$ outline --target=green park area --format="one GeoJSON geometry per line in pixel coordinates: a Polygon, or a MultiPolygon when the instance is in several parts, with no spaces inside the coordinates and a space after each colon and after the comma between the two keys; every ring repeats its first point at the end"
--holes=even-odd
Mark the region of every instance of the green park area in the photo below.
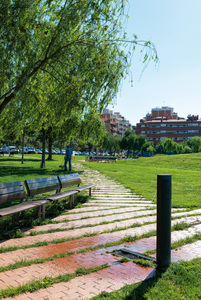
{"type": "MultiPolygon", "coordinates": [[[[0,184],[6,194],[7,188],[1,183],[7,183],[60,175],[66,172],[59,166],[64,164],[64,155],[53,155],[56,149],[64,154],[67,143],[74,150],[91,155],[97,153],[119,157],[115,162],[101,163],[85,161],[85,156],[79,155],[72,158],[73,171],[65,173],[83,172],[84,167],[97,170],[143,197],[156,203],[156,194],[157,174],[172,174],[172,207],[187,211],[201,207],[200,189],[201,185],[200,175],[201,165],[201,137],[196,137],[177,143],[170,139],[162,140],[156,145],[146,139],[145,135],[136,136],[136,127],[134,126],[124,132],[123,136],[107,131],[105,124],[101,117],[102,111],[115,101],[125,78],[133,85],[133,76],[130,69],[133,56],[135,52],[143,64],[142,73],[151,60],[157,65],[159,60],[156,48],[153,42],[134,33],[128,34],[125,27],[128,21],[129,1],[125,0],[47,0],[13,1],[1,0],[0,5],[0,37],[2,41],[0,47],[0,184]],[[29,154],[24,150],[29,147],[33,148],[35,153],[29,154]],[[16,153],[11,156],[10,146],[16,148],[16,153]],[[143,152],[154,156],[141,158],[143,152]]],[[[201,259],[172,264],[166,273],[156,278],[131,286],[126,286],[121,290],[114,293],[103,293],[96,299],[200,299],[201,259]]],[[[27,228],[35,229],[26,235],[33,237],[41,234],[63,232],[69,229],[61,228],[37,232],[35,228],[40,225],[68,223],[67,217],[63,222],[52,220],[58,216],[75,214],[72,209],[69,213],[70,204],[65,199],[47,203],[45,220],[39,219],[36,208],[23,211],[20,215],[15,212],[0,218],[0,234],[1,244],[26,237],[25,232],[27,228]]],[[[54,277],[44,277],[45,280],[32,280],[30,284],[21,284],[17,287],[10,286],[0,289],[0,299],[10,297],[29,292],[34,292],[91,272],[96,272],[95,268],[87,269],[81,268],[72,274],[68,273],[54,277]]],[[[22,259],[0,267],[0,273],[76,254],[65,249],[65,253],[53,254],[44,258],[30,260],[22,259]]],[[[74,237],[40,242],[29,245],[0,247],[0,253],[45,246],[53,244],[72,241],[74,237]]],[[[74,208],[83,208],[85,203],[95,199],[80,193],[75,199],[74,208]]],[[[87,252],[112,246],[104,244],[96,247],[87,247],[79,251],[87,252]]],[[[14,203],[6,203],[10,198],[2,193],[4,198],[0,208],[10,207],[14,203]]],[[[184,241],[182,245],[194,242],[193,238],[184,241]]],[[[78,238],[89,237],[91,233],[86,232],[78,238]]],[[[194,237],[196,241],[200,239],[200,233],[194,237]]],[[[21,199],[14,202],[19,204],[21,199]]],[[[88,228],[94,224],[87,224],[88,228]]],[[[71,227],[72,231],[77,228],[71,227]]],[[[153,230],[152,236],[156,234],[153,230]]]]}
{"type": "MultiPolygon", "coordinates": [[[[168,174],[172,175],[172,207],[179,208],[201,208],[201,199],[200,195],[201,183],[200,175],[201,169],[201,153],[196,153],[194,154],[166,155],[156,155],[152,157],[142,157],[134,159],[121,159],[114,162],[107,163],[85,162],[85,156],[75,156],[75,160],[72,162],[80,162],[105,174],[121,183],[132,191],[141,195],[147,199],[156,202],[157,174],[168,174]]],[[[46,161],[46,169],[40,169],[41,155],[25,155],[24,164],[21,164],[21,159],[20,155],[9,157],[8,156],[0,157],[1,167],[0,171],[1,183],[29,179],[59,175],[64,171],[58,166],[64,163],[64,155],[55,155],[51,161],[46,161]]]]}
{"type": "MultiPolygon", "coordinates": [[[[147,199],[156,202],[156,190],[157,174],[172,174],[172,206],[179,208],[201,208],[200,192],[201,180],[200,182],[201,153],[196,154],[164,155],[157,155],[153,157],[142,157],[134,159],[117,160],[117,162],[104,163],[90,162],[85,162],[85,156],[76,156],[74,162],[72,172],[79,170],[77,163],[81,164],[99,171],[121,183],[132,191],[141,195],[147,199]]],[[[200,291],[201,265],[201,259],[195,259],[191,261],[175,263],[171,265],[167,272],[158,277],[136,284],[125,286],[122,289],[112,293],[108,293],[104,292],[93,299],[109,299],[107,300],[119,299],[200,299],[201,295],[200,291]]],[[[21,180],[59,175],[63,172],[59,167],[63,162],[64,157],[61,155],[54,156],[52,161],[46,161],[46,169],[40,169],[41,155],[25,155],[24,164],[21,164],[21,157],[15,154],[13,157],[5,156],[0,157],[1,168],[0,171],[1,183],[6,182],[21,180]]],[[[49,217],[45,222],[45,224],[51,223],[51,212],[49,217]]],[[[35,225],[41,224],[38,220],[35,225]]],[[[57,211],[59,215],[63,211],[57,211]]],[[[19,292],[13,290],[14,294],[19,292]]],[[[189,243],[194,242],[189,239],[189,243]]]]}
{"type": "Polygon", "coordinates": [[[195,154],[165,155],[158,155],[151,157],[141,157],[137,159],[122,160],[112,163],[94,163],[96,162],[85,163],[90,167],[96,169],[106,174],[130,189],[134,192],[138,193],[149,200],[153,200],[156,204],[157,175],[160,174],[168,174],[172,175],[172,207],[178,207],[192,208],[201,207],[201,196],[200,198],[201,180],[200,176],[201,168],[201,153],[195,154]]]}

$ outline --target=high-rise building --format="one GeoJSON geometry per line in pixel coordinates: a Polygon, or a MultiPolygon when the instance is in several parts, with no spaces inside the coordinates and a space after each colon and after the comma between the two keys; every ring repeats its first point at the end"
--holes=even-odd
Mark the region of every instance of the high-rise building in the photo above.
{"type": "Polygon", "coordinates": [[[104,120],[108,132],[112,133],[113,135],[117,134],[121,136],[123,136],[125,130],[130,129],[132,127],[128,120],[127,120],[118,112],[114,112],[113,114],[113,111],[108,109],[104,109],[101,115],[101,119],[104,120]]]}
{"type": "Polygon", "coordinates": [[[175,113],[171,107],[164,106],[160,108],[153,108],[151,112],[146,115],[145,118],[141,119],[137,126],[136,133],[137,135],[142,134],[146,135],[148,141],[154,142],[155,145],[162,140],[167,139],[165,138],[170,138],[176,142],[181,142],[189,139],[195,136],[201,136],[201,120],[198,115],[187,115],[187,119],[179,117],[177,113],[175,113]]]}

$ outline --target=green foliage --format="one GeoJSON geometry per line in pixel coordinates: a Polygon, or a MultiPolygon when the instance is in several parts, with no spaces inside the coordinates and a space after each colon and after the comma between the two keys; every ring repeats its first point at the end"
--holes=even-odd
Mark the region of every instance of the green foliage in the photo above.
{"type": "MultiPolygon", "coordinates": [[[[61,146],[68,142],[75,133],[86,139],[90,135],[97,139],[98,144],[102,143],[103,127],[98,118],[103,108],[107,106],[117,94],[119,85],[128,72],[131,59],[135,46],[145,47],[144,61],[145,65],[150,59],[159,60],[154,46],[150,41],[138,41],[136,34],[131,41],[126,40],[125,26],[127,17],[125,10],[126,0],[73,0],[43,1],[35,0],[11,1],[4,0],[0,1],[0,37],[2,41],[0,48],[1,63],[0,68],[0,116],[4,110],[5,115],[0,121],[0,129],[4,132],[0,136],[0,141],[14,141],[26,127],[39,134],[42,129],[46,134],[51,149],[53,141],[57,138],[61,146]]],[[[43,157],[42,166],[46,165],[43,157]]]]}
{"type": "Polygon", "coordinates": [[[196,136],[194,137],[193,137],[187,141],[187,146],[189,146],[191,148],[192,152],[200,152],[201,150],[201,138],[196,136]]]}
{"type": "Polygon", "coordinates": [[[101,146],[103,147],[101,148],[108,150],[112,152],[116,152],[120,151],[120,149],[121,137],[118,135],[113,135],[110,133],[106,133],[105,135],[101,146]]]}
{"type": "Polygon", "coordinates": [[[141,149],[142,151],[149,152],[156,152],[155,148],[154,147],[153,142],[146,142],[142,145],[141,149]]]}
{"type": "MultiPolygon", "coordinates": [[[[128,67],[132,53],[122,50],[126,43],[124,26],[126,17],[124,10],[126,1],[122,0],[94,0],[50,1],[29,0],[18,3],[18,1],[12,2],[4,0],[0,2],[0,35],[2,42],[0,48],[0,54],[2,61],[0,70],[1,80],[0,86],[1,94],[0,113],[8,103],[16,97],[17,93],[27,89],[34,95],[33,86],[40,88],[40,80],[45,77],[43,81],[49,78],[50,83],[55,81],[62,89],[56,91],[67,95],[64,91],[68,85],[68,96],[70,105],[72,99],[82,99],[81,106],[86,101],[92,107],[99,99],[101,108],[110,102],[117,92],[119,83],[128,67]]],[[[143,46],[150,50],[150,55],[145,54],[145,62],[153,57],[157,62],[158,58],[154,46],[151,42],[138,42],[136,35],[130,44],[143,46]]]]}
{"type": "Polygon", "coordinates": [[[183,147],[183,153],[191,153],[192,151],[192,149],[188,146],[187,145],[183,147]]]}

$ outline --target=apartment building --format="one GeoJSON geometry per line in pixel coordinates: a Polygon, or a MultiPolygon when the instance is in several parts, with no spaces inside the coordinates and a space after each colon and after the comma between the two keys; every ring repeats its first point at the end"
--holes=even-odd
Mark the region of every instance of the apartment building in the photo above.
{"type": "Polygon", "coordinates": [[[101,118],[105,122],[107,131],[113,134],[113,135],[117,134],[121,136],[122,137],[124,133],[125,130],[130,129],[132,127],[128,120],[127,120],[118,112],[113,112],[112,110],[106,109],[102,111],[101,118]]]}
{"type": "Polygon", "coordinates": [[[136,133],[137,135],[142,134],[146,135],[148,141],[154,142],[156,144],[165,139],[170,138],[176,142],[181,142],[189,139],[195,136],[201,136],[201,120],[197,114],[197,116],[193,115],[187,115],[187,119],[179,117],[177,113],[174,112],[173,108],[164,106],[160,108],[153,108],[151,112],[147,114],[145,118],[141,119],[137,126],[136,133]]]}

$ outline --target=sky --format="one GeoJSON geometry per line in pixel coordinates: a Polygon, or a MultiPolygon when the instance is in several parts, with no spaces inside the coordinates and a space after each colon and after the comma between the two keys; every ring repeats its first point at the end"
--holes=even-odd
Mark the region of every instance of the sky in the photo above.
{"type": "Polygon", "coordinates": [[[190,114],[198,115],[201,119],[201,0],[129,0],[129,17],[126,29],[129,38],[135,33],[140,40],[150,40],[155,44],[159,58],[159,62],[156,66],[152,60],[145,70],[139,50],[134,53],[130,69],[133,79],[133,86],[130,81],[132,77],[128,76],[121,85],[117,98],[113,101],[116,103],[107,107],[115,112],[120,112],[133,126],[137,123],[150,112],[152,108],[166,106],[173,107],[178,116],[186,118],[190,114]]]}

